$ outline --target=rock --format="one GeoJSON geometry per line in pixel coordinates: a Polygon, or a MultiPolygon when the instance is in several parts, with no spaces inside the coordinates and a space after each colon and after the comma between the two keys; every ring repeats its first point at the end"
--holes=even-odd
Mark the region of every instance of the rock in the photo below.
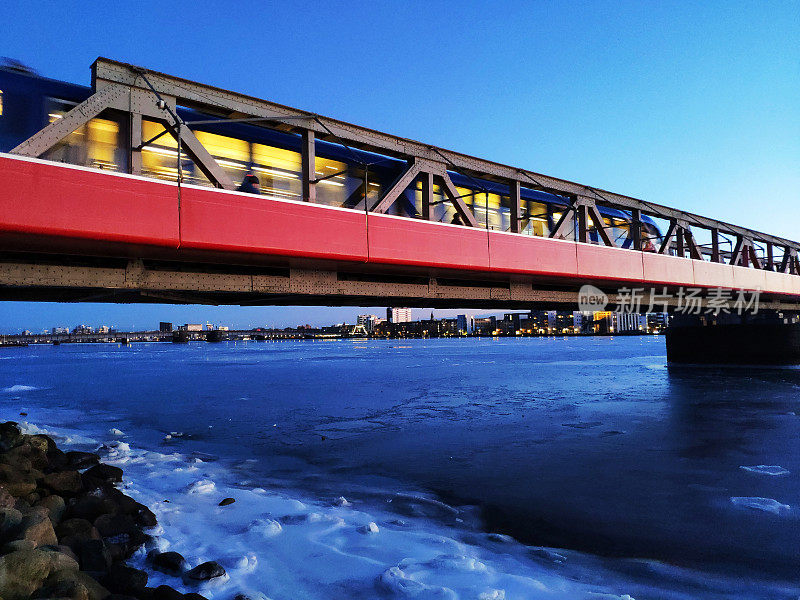
{"type": "Polygon", "coordinates": [[[92,492],[76,499],[68,508],[66,512],[67,516],[73,518],[81,518],[93,522],[98,517],[103,514],[112,514],[118,512],[120,506],[101,489],[97,489],[92,492]]]}
{"type": "Polygon", "coordinates": [[[4,487],[0,486],[0,508],[14,508],[16,500],[4,487]]]}
{"type": "Polygon", "coordinates": [[[37,594],[48,598],[61,597],[72,598],[76,600],[103,600],[109,596],[109,591],[88,574],[80,571],[65,569],[55,571],[43,581],[42,589],[37,594]]]}
{"type": "Polygon", "coordinates": [[[10,539],[9,536],[16,531],[22,520],[22,513],[18,510],[14,508],[2,508],[0,511],[0,539],[10,539]]]}
{"type": "Polygon", "coordinates": [[[215,561],[207,561],[195,567],[184,574],[184,580],[197,582],[202,581],[206,581],[214,578],[221,577],[226,575],[226,571],[220,564],[215,561]]]}
{"type": "Polygon", "coordinates": [[[31,540],[22,539],[24,540],[16,540],[9,542],[3,546],[1,550],[2,554],[8,554],[8,553],[20,550],[32,550],[36,547],[36,543],[31,540]]]}
{"type": "Polygon", "coordinates": [[[83,483],[80,475],[76,470],[65,471],[47,474],[42,479],[42,485],[50,489],[56,494],[69,497],[79,494],[83,489],[83,483]]]}
{"type": "Polygon", "coordinates": [[[103,581],[109,590],[116,593],[137,596],[143,591],[147,584],[148,576],[146,572],[123,564],[115,564],[110,567],[106,576],[103,581]]]}
{"type": "MultiPolygon", "coordinates": [[[[136,597],[123,594],[113,593],[107,597],[106,600],[141,600],[136,597]]],[[[151,598],[148,594],[147,598],[151,598]]]]}
{"type": "Polygon", "coordinates": [[[47,549],[51,549],[58,552],[65,554],[71,558],[77,563],[78,561],[78,557],[70,547],[66,545],[60,544],[59,545],[51,546],[47,547],[47,549]]]}
{"type": "Polygon", "coordinates": [[[54,494],[41,499],[36,506],[40,506],[47,509],[50,520],[56,525],[61,521],[66,509],[65,501],[61,496],[54,494]]]}
{"type": "Polygon", "coordinates": [[[193,592],[189,592],[184,594],[184,600],[208,600],[208,599],[200,594],[193,592]]]}
{"type": "Polygon", "coordinates": [[[85,477],[105,482],[112,482],[116,483],[122,481],[123,471],[118,467],[104,463],[100,463],[87,470],[84,474],[85,477]]]}
{"type": "Polygon", "coordinates": [[[15,446],[21,440],[22,435],[16,423],[11,421],[9,421],[4,423],[0,424],[0,452],[6,452],[15,446]]]}
{"type": "Polygon", "coordinates": [[[94,522],[94,526],[102,537],[108,537],[117,536],[123,534],[130,534],[139,530],[134,520],[130,515],[120,514],[106,514],[98,517],[94,522]]]}
{"type": "Polygon", "coordinates": [[[183,600],[184,598],[183,594],[175,590],[171,587],[166,585],[161,585],[154,589],[152,595],[152,600],[183,600]]]}
{"type": "Polygon", "coordinates": [[[225,498],[221,501],[219,502],[219,506],[226,506],[234,503],[236,499],[228,497],[230,498],[225,498]]]}
{"type": "Polygon", "coordinates": [[[16,551],[0,557],[0,596],[5,600],[25,600],[30,597],[33,592],[40,588],[43,582],[53,573],[64,570],[77,572],[78,563],[62,553],[40,549],[16,551]]]}
{"type": "Polygon", "coordinates": [[[68,519],[60,523],[56,528],[56,534],[61,544],[69,547],[78,555],[83,544],[91,540],[99,540],[100,536],[98,532],[91,523],[83,519],[68,519]]]}
{"type": "Polygon", "coordinates": [[[32,469],[27,470],[18,466],[7,464],[0,464],[0,482],[8,494],[16,498],[20,498],[25,497],[32,493],[36,490],[35,474],[32,469]]]}
{"type": "Polygon", "coordinates": [[[159,552],[155,550],[148,553],[148,559],[155,569],[170,574],[177,575],[182,573],[186,566],[186,562],[184,558],[180,553],[171,551],[167,552],[159,552]]]}
{"type": "Polygon", "coordinates": [[[28,516],[24,516],[18,528],[17,538],[25,540],[29,540],[33,542],[38,546],[47,545],[55,545],[59,543],[51,521],[48,516],[34,513],[28,516]]]}
{"type": "Polygon", "coordinates": [[[77,451],[68,451],[65,456],[67,461],[67,465],[72,469],[83,469],[98,464],[100,459],[99,455],[94,453],[77,451]]]}
{"type": "Polygon", "coordinates": [[[81,543],[76,551],[82,570],[87,571],[101,573],[106,571],[110,566],[112,562],[110,552],[102,540],[89,539],[81,543]]]}
{"type": "Polygon", "coordinates": [[[154,513],[147,507],[139,503],[136,503],[135,516],[137,524],[143,527],[153,527],[157,525],[157,519],[154,513]]]}

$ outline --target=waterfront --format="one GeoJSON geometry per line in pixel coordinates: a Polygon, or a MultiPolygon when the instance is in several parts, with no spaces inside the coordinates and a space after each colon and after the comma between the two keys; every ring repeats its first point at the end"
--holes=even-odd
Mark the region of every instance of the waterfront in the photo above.
{"type": "MultiPolygon", "coordinates": [[[[10,350],[0,358],[0,401],[4,419],[22,419],[110,444],[106,450],[121,459],[137,457],[129,471],[139,492],[152,500],[205,477],[233,488],[250,503],[240,523],[231,512],[218,533],[245,528],[256,518],[258,488],[326,506],[341,495],[365,514],[380,515],[381,536],[347,538],[347,552],[381,563],[349,587],[316,567],[293,575],[317,581],[318,597],[366,597],[400,555],[430,588],[478,584],[449,582],[444,571],[428,566],[434,544],[405,545],[390,523],[393,518],[413,525],[413,530],[468,545],[498,577],[484,588],[507,589],[508,598],[537,597],[533,590],[512,592],[514,577],[531,577],[570,597],[572,584],[635,598],[797,597],[796,587],[764,581],[794,578],[799,560],[797,520],[800,422],[796,414],[800,370],[667,368],[661,337],[603,338],[560,338],[413,340],[354,340],[263,343],[38,346],[10,350]],[[492,532],[505,533],[528,545],[563,547],[586,552],[544,561],[528,548],[486,536],[492,532]],[[665,563],[593,559],[591,555],[656,558],[665,563]],[[187,471],[181,456],[202,460],[199,472],[187,471]],[[771,475],[758,465],[780,466],[787,474],[771,475]],[[126,433],[125,437],[108,436],[112,427],[126,433]],[[147,451],[171,457],[158,461],[147,451]]],[[[291,528],[283,521],[283,533],[247,551],[272,557],[299,552],[281,545],[291,528]]],[[[178,531],[188,539],[172,542],[190,548],[198,543],[178,512],[165,520],[165,536],[178,531]]],[[[171,506],[184,506],[202,521],[202,508],[171,497],[171,506]]],[[[293,597],[274,589],[265,590],[271,598],[293,597]]]]}

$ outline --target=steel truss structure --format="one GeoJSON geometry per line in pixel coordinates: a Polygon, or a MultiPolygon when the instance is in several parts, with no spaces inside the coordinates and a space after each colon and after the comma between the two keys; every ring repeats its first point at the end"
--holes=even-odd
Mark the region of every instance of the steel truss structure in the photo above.
{"type": "Polygon", "coordinates": [[[407,168],[368,210],[384,214],[408,187],[421,179],[423,203],[422,218],[430,219],[434,182],[438,183],[465,226],[480,227],[478,220],[460,196],[447,171],[457,172],[472,178],[502,183],[508,187],[511,231],[517,234],[526,226],[526,218],[521,214],[520,190],[524,188],[556,194],[570,199],[549,237],[562,238],[575,229],[578,242],[587,242],[593,229],[605,246],[616,246],[598,210],[599,205],[626,211],[631,217],[631,250],[642,250],[641,217],[645,215],[668,220],[669,227],[658,250],[662,255],[671,251],[697,259],[707,257],[712,261],[800,275],[799,244],[793,241],[698,215],[580,184],[474,157],[263,100],[104,58],[98,58],[92,66],[92,84],[94,92],[89,98],[12,150],[14,154],[31,157],[40,156],[74,131],[105,110],[121,111],[129,116],[128,163],[130,173],[141,174],[141,151],[154,140],[141,140],[142,118],[160,122],[213,184],[223,189],[234,189],[235,184],[192,132],[192,123],[183,122],[177,114],[177,106],[189,107],[213,116],[298,134],[301,138],[302,198],[308,202],[315,202],[317,179],[314,167],[316,139],[406,160],[407,168]],[[697,244],[692,227],[710,231],[711,242],[707,247],[697,244]],[[720,238],[724,234],[736,239],[733,251],[720,251],[720,238]],[[755,251],[758,244],[764,249],[762,257],[755,251]]]}

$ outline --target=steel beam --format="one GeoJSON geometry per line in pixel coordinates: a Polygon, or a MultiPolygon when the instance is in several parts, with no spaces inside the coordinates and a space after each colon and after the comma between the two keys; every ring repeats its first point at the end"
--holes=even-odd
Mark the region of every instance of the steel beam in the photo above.
{"type": "Polygon", "coordinates": [[[510,222],[510,231],[514,233],[518,233],[522,230],[521,223],[521,187],[520,182],[516,180],[509,181],[510,222]]]}
{"type": "Polygon", "coordinates": [[[405,171],[398,176],[380,200],[372,207],[371,212],[381,213],[385,213],[391,206],[416,178],[421,173],[421,163],[415,159],[408,167],[405,171]]]}
{"type": "Polygon", "coordinates": [[[38,157],[45,153],[59,142],[94,118],[116,101],[123,100],[128,93],[127,89],[121,86],[112,86],[94,94],[68,111],[62,118],[56,120],[11,150],[12,154],[31,157],[38,157]]]}
{"type": "Polygon", "coordinates": [[[452,204],[457,213],[462,219],[464,224],[473,227],[478,227],[479,224],[475,216],[461,197],[448,174],[445,172],[439,176],[443,184],[443,191],[452,204]]]}
{"type": "Polygon", "coordinates": [[[143,71],[157,91],[179,97],[181,104],[225,116],[239,113],[272,120],[270,125],[293,129],[301,122],[319,136],[365,149],[401,158],[420,158],[436,161],[444,161],[454,169],[477,177],[502,182],[518,179],[522,175],[536,183],[532,188],[568,196],[584,195],[625,210],[638,209],[646,214],[668,219],[679,219],[690,225],[706,228],[714,227],[734,235],[742,234],[748,237],[800,249],[800,243],[750,230],[746,228],[580,184],[477,158],[377,131],[255,98],[103,58],[99,58],[93,65],[93,81],[96,88],[104,83],[111,82],[142,88],[146,87],[141,75],[143,71]]]}
{"type": "Polygon", "coordinates": [[[302,193],[302,199],[307,202],[316,202],[316,179],[315,156],[315,132],[306,129],[301,132],[301,171],[302,193]]]}

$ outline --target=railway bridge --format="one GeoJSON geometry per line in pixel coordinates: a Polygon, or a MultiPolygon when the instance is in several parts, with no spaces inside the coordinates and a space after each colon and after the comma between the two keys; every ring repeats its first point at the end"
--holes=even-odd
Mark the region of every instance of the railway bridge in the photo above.
{"type": "MultiPolygon", "coordinates": [[[[666,307],[677,308],[687,287],[707,297],[722,290],[760,293],[760,310],[790,330],[789,317],[800,310],[800,244],[787,239],[601,189],[486,160],[101,57],[93,63],[90,89],[15,73],[6,85],[0,132],[15,118],[13,89],[39,94],[28,103],[47,107],[39,122],[16,128],[0,154],[0,300],[190,303],[257,305],[401,305],[490,308],[577,307],[581,287],[588,283],[608,293],[611,303],[632,288],[658,289],[666,307]],[[260,189],[238,190],[239,181],[248,173],[261,179],[260,189]]],[[[793,341],[780,352],[793,356],[793,341]]]]}

